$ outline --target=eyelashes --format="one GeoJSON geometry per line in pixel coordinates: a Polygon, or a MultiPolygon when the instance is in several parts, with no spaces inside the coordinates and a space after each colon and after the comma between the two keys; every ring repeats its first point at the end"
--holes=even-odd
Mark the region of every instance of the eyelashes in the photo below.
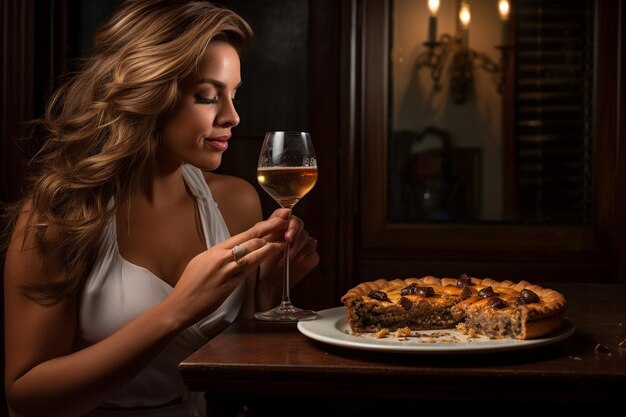
{"type": "MultiPolygon", "coordinates": [[[[215,104],[219,101],[217,96],[215,97],[209,98],[201,96],[196,96],[195,98],[195,102],[199,104],[215,104]]],[[[239,103],[239,99],[235,98],[230,99],[232,100],[232,101],[235,105],[239,103]]]]}
{"type": "Polygon", "coordinates": [[[195,102],[201,104],[215,104],[218,102],[218,98],[216,97],[208,98],[200,96],[196,96],[195,98],[195,102]]]}

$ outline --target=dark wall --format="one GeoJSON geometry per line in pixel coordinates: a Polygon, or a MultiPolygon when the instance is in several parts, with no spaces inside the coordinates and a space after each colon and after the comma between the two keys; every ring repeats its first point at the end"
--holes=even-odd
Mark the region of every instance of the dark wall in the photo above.
{"type": "Polygon", "coordinates": [[[309,35],[309,0],[259,0],[253,1],[227,0],[220,3],[235,11],[247,20],[253,28],[255,35],[252,46],[242,56],[242,76],[243,84],[239,91],[237,108],[241,117],[241,123],[237,130],[248,132],[262,132],[270,130],[306,130],[308,126],[308,52],[307,48],[309,35]]]}

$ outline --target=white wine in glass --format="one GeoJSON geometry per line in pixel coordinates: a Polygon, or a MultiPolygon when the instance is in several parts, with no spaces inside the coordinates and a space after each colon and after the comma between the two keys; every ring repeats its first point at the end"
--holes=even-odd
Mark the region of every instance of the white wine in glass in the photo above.
{"type": "MultiPolygon", "coordinates": [[[[257,179],[261,187],[282,207],[292,209],[302,197],[310,191],[316,183],[318,170],[313,146],[309,132],[284,132],[276,131],[266,133],[259,158],[257,170],[257,179]]],[[[285,245],[283,279],[282,300],[279,305],[267,311],[254,313],[254,317],[261,320],[272,321],[293,322],[303,320],[311,320],[317,318],[317,313],[313,311],[299,308],[292,305],[290,298],[289,263],[289,245],[285,245]]]]}

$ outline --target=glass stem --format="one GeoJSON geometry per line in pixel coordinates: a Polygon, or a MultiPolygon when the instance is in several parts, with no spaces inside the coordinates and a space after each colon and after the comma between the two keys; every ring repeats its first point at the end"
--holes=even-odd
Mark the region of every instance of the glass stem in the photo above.
{"type": "Polygon", "coordinates": [[[290,295],[290,281],[289,277],[290,267],[289,256],[290,244],[286,243],[284,251],[284,260],[283,281],[282,300],[282,304],[286,306],[291,306],[290,295]]]}

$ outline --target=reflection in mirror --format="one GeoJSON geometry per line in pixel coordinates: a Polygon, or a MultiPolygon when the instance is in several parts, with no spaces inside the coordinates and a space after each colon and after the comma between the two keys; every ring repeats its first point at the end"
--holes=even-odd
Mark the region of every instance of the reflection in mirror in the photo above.
{"type": "Polygon", "coordinates": [[[594,17],[594,0],[518,0],[514,2],[491,0],[469,2],[460,0],[393,0],[390,5],[389,116],[387,219],[393,223],[498,223],[531,224],[588,224],[592,218],[592,157],[594,17]]]}
{"type": "Polygon", "coordinates": [[[394,132],[394,146],[390,148],[389,163],[393,168],[389,173],[390,194],[398,199],[396,204],[389,205],[389,217],[394,222],[409,222],[415,219],[443,222],[461,220],[469,221],[476,216],[479,202],[478,190],[480,161],[478,149],[464,148],[451,148],[451,134],[430,125],[421,132],[399,131],[394,132]]]}

